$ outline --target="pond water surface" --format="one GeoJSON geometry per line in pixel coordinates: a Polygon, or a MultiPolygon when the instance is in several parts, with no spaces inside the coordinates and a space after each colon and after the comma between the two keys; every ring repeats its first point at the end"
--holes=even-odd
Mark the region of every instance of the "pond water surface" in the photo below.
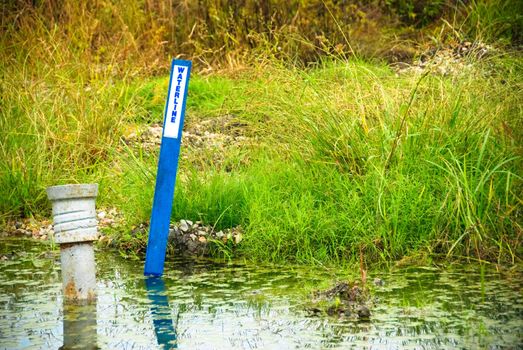
{"type": "Polygon", "coordinates": [[[325,316],[310,316],[307,310],[309,297],[304,293],[333,280],[332,272],[310,268],[254,265],[241,262],[220,263],[202,259],[181,259],[168,261],[163,279],[142,277],[143,262],[121,259],[116,253],[97,251],[98,285],[97,304],[85,306],[63,306],[58,247],[36,241],[3,239],[0,245],[0,349],[66,349],[73,348],[88,349],[159,349],[163,348],[194,349],[349,349],[518,349],[523,348],[523,321],[522,280],[514,276],[503,276],[490,268],[471,266],[441,270],[422,268],[397,270],[380,275],[386,285],[374,289],[375,304],[369,321],[325,316]]]}

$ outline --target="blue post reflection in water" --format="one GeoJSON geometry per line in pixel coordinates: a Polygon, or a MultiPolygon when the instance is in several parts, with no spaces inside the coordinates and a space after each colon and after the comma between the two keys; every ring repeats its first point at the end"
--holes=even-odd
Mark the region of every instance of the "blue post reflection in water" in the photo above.
{"type": "Polygon", "coordinates": [[[177,337],[170,310],[167,297],[165,294],[165,285],[163,279],[160,277],[154,277],[152,276],[145,279],[148,298],[151,302],[150,310],[153,318],[153,322],[158,344],[162,346],[162,344],[164,349],[173,349],[177,348],[177,337]]]}

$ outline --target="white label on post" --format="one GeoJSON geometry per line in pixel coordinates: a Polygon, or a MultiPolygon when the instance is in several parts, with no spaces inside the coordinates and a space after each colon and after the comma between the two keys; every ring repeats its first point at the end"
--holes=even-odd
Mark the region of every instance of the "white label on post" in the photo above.
{"type": "Polygon", "coordinates": [[[181,119],[184,112],[184,104],[186,89],[188,67],[184,66],[174,65],[172,74],[171,75],[170,87],[167,105],[163,137],[178,138],[181,119]]]}

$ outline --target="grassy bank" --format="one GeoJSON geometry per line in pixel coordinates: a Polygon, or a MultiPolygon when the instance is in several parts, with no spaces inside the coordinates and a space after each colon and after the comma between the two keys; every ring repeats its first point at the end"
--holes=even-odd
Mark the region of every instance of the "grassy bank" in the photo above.
{"type": "MultiPolygon", "coordinates": [[[[520,54],[498,49],[517,36],[512,28],[497,25],[508,6],[500,1],[497,12],[480,4],[466,19],[468,31],[444,25],[439,33],[452,31],[458,40],[473,32],[478,38],[494,35],[505,38],[490,54],[478,60],[473,54],[460,59],[464,64],[450,74],[441,75],[426,69],[420,73],[413,70],[398,74],[381,61],[356,59],[349,51],[314,53],[314,61],[295,61],[296,53],[281,58],[262,45],[247,50],[244,43],[229,50],[221,65],[235,68],[210,73],[197,51],[193,52],[198,68],[191,80],[182,154],[172,219],[200,220],[218,229],[240,225],[245,229],[244,239],[233,253],[257,260],[309,263],[351,263],[364,256],[367,261],[390,262],[409,256],[431,258],[462,257],[511,264],[522,261],[522,109],[523,69],[520,54]]],[[[117,30],[108,26],[109,19],[100,16],[101,26],[69,34],[77,7],[72,6],[66,19],[56,18],[55,26],[49,26],[40,8],[16,19],[1,40],[0,177],[0,221],[23,216],[50,216],[50,209],[45,194],[46,186],[63,183],[98,182],[100,186],[99,206],[118,208],[126,216],[123,224],[109,233],[127,249],[143,252],[146,236],[130,233],[133,226],[149,220],[159,148],[128,140],[146,130],[145,126],[161,122],[168,81],[165,70],[168,52],[148,50],[147,35],[127,32],[120,38],[103,36],[117,30]],[[150,66],[151,56],[139,56],[140,51],[163,58],[162,64],[150,66]]],[[[121,18],[125,23],[143,13],[130,8],[121,18]]],[[[102,15],[88,8],[85,17],[102,15]]],[[[325,9],[327,18],[337,18],[325,9]]]]}
{"type": "MultiPolygon", "coordinates": [[[[213,120],[221,134],[240,133],[240,142],[196,145],[189,143],[183,148],[179,180],[176,191],[173,219],[189,218],[220,227],[243,226],[247,231],[238,253],[260,260],[311,262],[340,262],[358,258],[361,251],[371,260],[392,261],[412,254],[469,256],[490,261],[513,262],[521,257],[521,153],[521,65],[509,58],[493,58],[488,62],[478,62],[458,76],[445,77],[429,74],[406,73],[399,76],[386,66],[361,62],[329,62],[308,70],[266,67],[223,75],[195,76],[191,82],[186,129],[190,133],[213,120]]],[[[129,146],[120,139],[141,124],[161,121],[167,78],[88,84],[70,79],[59,85],[61,69],[42,79],[30,79],[23,70],[4,79],[4,91],[2,159],[2,212],[12,215],[49,213],[44,191],[46,185],[68,182],[100,182],[101,191],[100,205],[120,207],[127,220],[115,233],[144,244],[146,237],[129,237],[130,226],[149,219],[158,151],[137,145],[129,146]]]]}

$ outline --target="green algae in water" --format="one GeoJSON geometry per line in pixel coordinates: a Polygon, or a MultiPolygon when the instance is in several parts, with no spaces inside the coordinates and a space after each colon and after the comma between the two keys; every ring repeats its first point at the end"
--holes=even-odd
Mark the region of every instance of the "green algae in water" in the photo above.
{"type": "Polygon", "coordinates": [[[383,275],[385,286],[375,288],[374,296],[377,300],[369,323],[336,317],[307,317],[304,287],[329,283],[331,275],[309,268],[263,266],[240,263],[218,263],[203,259],[168,260],[163,279],[151,280],[142,276],[143,262],[124,260],[110,252],[97,251],[98,281],[98,299],[96,305],[73,307],[63,305],[58,247],[41,242],[25,240],[1,240],[0,245],[0,348],[12,349],[27,348],[74,348],[71,344],[78,344],[77,348],[132,349],[170,348],[203,349],[382,348],[386,349],[409,348],[439,349],[470,348],[517,348],[522,346],[523,328],[522,282],[520,277],[505,277],[486,267],[470,266],[439,271],[432,269],[406,269],[383,275]]]}

